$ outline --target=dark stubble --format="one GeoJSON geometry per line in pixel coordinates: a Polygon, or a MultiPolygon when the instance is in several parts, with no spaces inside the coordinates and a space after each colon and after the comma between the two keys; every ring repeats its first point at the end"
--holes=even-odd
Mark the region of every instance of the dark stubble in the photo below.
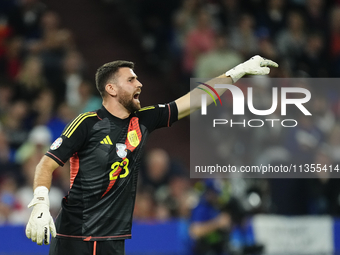
{"type": "Polygon", "coordinates": [[[134,98],[126,92],[124,90],[120,89],[119,93],[118,98],[119,103],[123,105],[130,113],[132,113],[140,109],[141,108],[140,104],[138,104],[134,102],[134,98]]]}

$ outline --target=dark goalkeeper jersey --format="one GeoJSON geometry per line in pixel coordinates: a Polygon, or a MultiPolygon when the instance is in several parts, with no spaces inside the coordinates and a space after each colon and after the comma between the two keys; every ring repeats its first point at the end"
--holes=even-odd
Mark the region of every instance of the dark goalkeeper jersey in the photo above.
{"type": "Polygon", "coordinates": [[[126,239],[131,237],[132,220],[136,191],[138,172],[141,160],[142,149],[150,132],[158,128],[167,127],[177,120],[178,114],[176,103],[172,102],[168,104],[145,107],[132,114],[126,119],[120,119],[112,115],[103,107],[95,112],[88,112],[80,115],[67,125],[61,136],[53,143],[46,155],[56,161],[61,167],[70,158],[70,193],[62,200],[62,209],[56,220],[57,238],[78,238],[86,241],[99,240],[126,239]]]}

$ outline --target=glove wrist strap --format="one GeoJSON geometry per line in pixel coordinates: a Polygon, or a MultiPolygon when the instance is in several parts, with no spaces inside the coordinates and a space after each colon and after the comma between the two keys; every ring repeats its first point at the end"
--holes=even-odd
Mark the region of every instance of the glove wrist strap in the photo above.
{"type": "Polygon", "coordinates": [[[226,76],[230,76],[232,79],[234,84],[235,83],[239,80],[239,79],[245,75],[245,73],[243,69],[243,64],[239,64],[239,65],[230,70],[225,73],[226,76]]]}
{"type": "Polygon", "coordinates": [[[34,191],[34,196],[31,202],[29,203],[28,208],[29,208],[37,204],[43,204],[48,206],[48,208],[50,204],[49,201],[48,192],[49,192],[48,188],[44,186],[38,186],[34,191]]]}

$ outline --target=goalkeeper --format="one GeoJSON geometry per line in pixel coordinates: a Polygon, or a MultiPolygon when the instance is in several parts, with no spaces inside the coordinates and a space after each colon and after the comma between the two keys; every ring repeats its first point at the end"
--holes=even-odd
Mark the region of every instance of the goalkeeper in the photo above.
{"type": "MultiPolygon", "coordinates": [[[[102,108],[95,111],[81,114],[67,125],[60,137],[56,139],[39,163],[36,168],[34,182],[34,197],[28,206],[33,208],[30,218],[26,227],[26,234],[28,238],[40,245],[50,243],[50,232],[52,237],[49,254],[69,255],[86,254],[125,254],[124,240],[130,238],[139,166],[143,147],[149,134],[156,129],[171,126],[174,122],[187,116],[192,112],[200,108],[202,90],[196,89],[174,101],[167,104],[162,104],[141,108],[139,98],[142,86],[134,71],[134,63],[126,61],[114,61],[103,65],[96,71],[96,85],[103,99],[102,108]],[[63,166],[70,159],[70,189],[68,195],[62,199],[62,210],[54,223],[49,211],[49,199],[48,194],[51,183],[53,171],[59,166],[63,166]]],[[[234,83],[243,76],[249,74],[264,75],[270,72],[269,67],[278,67],[276,63],[258,56],[254,57],[206,83],[212,86],[217,82],[217,78],[225,78],[225,84],[234,83]]],[[[215,89],[221,95],[227,89],[215,89]]],[[[207,104],[211,103],[212,99],[208,98],[207,104]]]]}

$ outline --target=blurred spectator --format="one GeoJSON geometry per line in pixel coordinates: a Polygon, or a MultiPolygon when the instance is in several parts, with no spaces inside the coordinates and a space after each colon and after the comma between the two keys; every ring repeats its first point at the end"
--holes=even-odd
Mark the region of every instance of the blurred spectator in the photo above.
{"type": "Polygon", "coordinates": [[[15,180],[18,181],[22,181],[22,175],[20,167],[20,165],[15,164],[13,159],[14,157],[8,142],[8,140],[0,125],[0,182],[2,177],[6,177],[9,174],[17,179],[15,180]]]}
{"type": "MultiPolygon", "coordinates": [[[[147,189],[142,189],[137,192],[136,201],[134,211],[134,219],[144,221],[151,220],[155,218],[155,213],[159,213],[155,211],[155,204],[154,199],[152,195],[152,192],[147,189]]],[[[167,216],[168,212],[166,212],[167,216]]]]}
{"type": "Polygon", "coordinates": [[[277,33],[283,29],[285,24],[285,0],[269,0],[264,2],[268,5],[265,9],[261,8],[261,11],[258,13],[257,18],[257,24],[259,29],[265,30],[266,34],[267,32],[271,38],[276,39],[277,33]]]}
{"type": "Polygon", "coordinates": [[[329,72],[327,63],[326,58],[324,54],[324,43],[323,39],[321,35],[317,33],[313,33],[308,36],[306,44],[301,55],[297,59],[297,69],[305,72],[311,77],[327,77],[329,72]]]}
{"type": "Polygon", "coordinates": [[[19,0],[21,1],[16,1],[16,5],[11,10],[8,17],[8,21],[10,25],[14,30],[17,35],[22,35],[28,40],[40,39],[41,35],[40,24],[40,20],[42,16],[46,9],[46,6],[39,0],[19,0]]]}
{"type": "Polygon", "coordinates": [[[161,149],[155,149],[151,151],[150,151],[146,157],[146,166],[143,178],[143,184],[150,187],[155,190],[156,189],[162,186],[167,184],[169,180],[170,169],[169,168],[170,160],[169,156],[166,151],[165,151],[161,149]]]}
{"type": "Polygon", "coordinates": [[[55,98],[51,90],[46,89],[46,90],[41,91],[35,100],[32,104],[32,109],[29,118],[27,118],[27,123],[31,126],[43,125],[49,128],[52,136],[52,141],[59,137],[67,124],[75,117],[76,117],[76,113],[70,107],[65,104],[60,104],[56,110],[55,98]]]}
{"type": "Polygon", "coordinates": [[[87,81],[83,80],[80,84],[79,88],[80,104],[78,105],[78,109],[77,113],[82,113],[95,110],[101,108],[102,103],[102,99],[100,97],[93,95],[94,91],[93,89],[95,86],[91,83],[87,81]]]}
{"type": "MultiPolygon", "coordinates": [[[[266,157],[266,153],[269,152],[269,154],[278,146],[282,146],[282,133],[284,128],[280,125],[275,125],[267,123],[261,128],[252,130],[252,137],[248,142],[247,146],[251,147],[252,160],[256,162],[258,159],[265,160],[262,156],[266,157]]],[[[263,76],[254,76],[248,79],[251,81],[253,103],[254,109],[269,109],[272,107],[273,103],[274,94],[272,86],[273,86],[272,81],[269,77],[263,76]]],[[[258,117],[264,121],[266,119],[280,119],[280,102],[278,102],[278,106],[274,112],[268,116],[260,116],[258,117]]],[[[278,153],[282,156],[287,155],[281,151],[278,153]]]]}
{"type": "MultiPolygon", "coordinates": [[[[0,127],[0,163],[2,166],[10,161],[10,149],[8,144],[7,139],[4,133],[0,127]]],[[[3,169],[4,169],[4,167],[0,168],[3,169]]]]}
{"type": "Polygon", "coordinates": [[[9,81],[6,79],[2,80],[0,80],[0,122],[2,117],[7,111],[8,111],[11,106],[11,102],[13,95],[13,84],[9,81]]]}
{"type": "Polygon", "coordinates": [[[159,203],[157,203],[155,210],[155,214],[154,218],[159,221],[167,221],[171,219],[172,218],[170,214],[170,212],[168,208],[165,204],[159,203]]]}
{"type": "Polygon", "coordinates": [[[3,117],[2,121],[3,127],[3,131],[4,131],[6,135],[11,148],[12,149],[17,149],[23,143],[24,143],[27,138],[27,129],[26,129],[24,121],[28,111],[27,106],[28,106],[26,102],[22,101],[16,101],[12,103],[12,107],[9,110],[3,117]]]}
{"type": "Polygon", "coordinates": [[[220,20],[222,27],[223,31],[225,31],[229,32],[236,28],[238,22],[241,15],[241,10],[240,1],[234,0],[222,0],[221,3],[220,20]]]}
{"type": "Polygon", "coordinates": [[[275,60],[278,59],[278,53],[276,47],[274,46],[272,41],[267,37],[263,37],[258,40],[259,46],[259,55],[269,59],[275,60]]]}
{"type": "Polygon", "coordinates": [[[187,217],[190,211],[193,198],[191,192],[189,180],[184,175],[184,173],[181,167],[171,160],[167,152],[162,149],[153,149],[148,152],[145,158],[145,168],[142,168],[140,188],[138,192],[139,196],[142,198],[142,202],[138,201],[138,197],[136,200],[136,208],[135,213],[140,218],[146,218],[145,215],[149,215],[151,212],[147,212],[145,204],[147,203],[154,208],[153,216],[155,219],[164,220],[174,217],[187,217]]]}
{"type": "Polygon", "coordinates": [[[308,189],[309,197],[309,214],[314,214],[318,215],[325,214],[330,214],[336,216],[340,215],[340,205],[339,201],[340,195],[340,181],[336,176],[338,171],[334,171],[337,165],[338,164],[334,164],[330,156],[332,154],[329,147],[326,145],[320,148],[316,154],[314,162],[317,169],[314,173],[318,178],[309,179],[309,185],[308,189]],[[331,166],[333,169],[333,174],[329,171],[331,166]]]}
{"type": "Polygon", "coordinates": [[[10,2],[12,1],[7,1],[9,4],[6,9],[6,5],[5,1],[3,1],[1,2],[0,3],[0,60],[6,54],[7,46],[6,47],[6,42],[13,34],[12,28],[9,26],[8,21],[7,13],[11,7],[10,8],[11,3],[10,2]],[[2,5],[4,4],[5,6],[2,5]]]}
{"type": "Polygon", "coordinates": [[[292,162],[298,164],[302,164],[312,162],[314,157],[315,152],[318,147],[324,140],[324,135],[309,116],[302,115],[297,118],[299,125],[295,127],[290,130],[285,138],[286,140],[286,147],[294,156],[292,162]]]}
{"type": "Polygon", "coordinates": [[[13,177],[9,176],[6,176],[0,180],[0,224],[7,223],[8,223],[10,217],[12,213],[19,205],[16,199],[15,193],[17,189],[17,186],[16,181],[13,177]]]}
{"type": "Polygon", "coordinates": [[[190,217],[191,210],[193,207],[193,203],[196,198],[194,194],[190,185],[189,179],[188,179],[183,176],[178,176],[172,178],[169,185],[169,195],[173,200],[173,207],[169,209],[172,213],[173,217],[177,217],[186,219],[190,217]]]}
{"type": "Polygon", "coordinates": [[[43,64],[40,58],[36,56],[28,56],[25,61],[18,75],[16,80],[18,84],[18,97],[30,103],[34,101],[42,90],[48,86],[47,81],[43,73],[43,64]]]}
{"type": "Polygon", "coordinates": [[[81,100],[79,92],[79,87],[83,80],[83,70],[84,66],[83,59],[80,53],[76,51],[70,51],[65,57],[63,63],[64,82],[66,86],[66,101],[69,106],[74,107],[74,108],[79,106],[81,102],[80,103],[81,100]]]}
{"type": "Polygon", "coordinates": [[[3,55],[0,54],[0,74],[12,81],[14,81],[17,77],[22,65],[22,57],[23,43],[22,38],[18,37],[12,37],[8,39],[7,39],[5,45],[4,43],[5,49],[5,51],[3,55]]]}
{"type": "Polygon", "coordinates": [[[213,49],[214,45],[215,32],[212,27],[211,21],[211,17],[205,10],[201,9],[199,12],[197,19],[197,23],[194,29],[190,31],[186,39],[185,44],[183,59],[183,63],[184,71],[187,77],[191,77],[193,71],[197,60],[202,54],[208,52],[213,49]]]}
{"type": "Polygon", "coordinates": [[[233,48],[237,50],[243,57],[244,58],[248,58],[254,55],[257,51],[258,47],[257,38],[255,37],[255,33],[254,29],[255,25],[254,23],[254,19],[251,15],[247,14],[243,14],[240,19],[238,26],[233,29],[230,36],[230,43],[232,47],[233,48]]]}
{"type": "Polygon", "coordinates": [[[295,61],[300,57],[303,50],[306,42],[305,27],[303,16],[299,13],[295,11],[293,11],[288,14],[287,28],[283,30],[279,34],[277,39],[277,43],[279,52],[288,62],[291,70],[295,70],[296,66],[295,65],[295,61]]]}
{"type": "Polygon", "coordinates": [[[331,67],[332,75],[336,76],[340,76],[340,8],[339,6],[335,6],[331,11],[330,30],[330,37],[329,54],[331,61],[331,67]]]}
{"type": "Polygon", "coordinates": [[[195,198],[193,193],[191,189],[189,180],[182,176],[177,176],[179,177],[174,177],[170,180],[168,185],[165,185],[158,189],[155,195],[155,199],[158,205],[160,205],[160,215],[163,220],[167,214],[167,219],[168,218],[172,217],[187,218],[190,216],[190,212],[192,208],[192,203],[195,198]],[[167,213],[165,215],[165,210],[167,213]]]}
{"type": "Polygon", "coordinates": [[[329,152],[330,153],[329,155],[330,159],[334,162],[340,162],[340,124],[338,121],[332,128],[332,129],[329,133],[327,143],[330,147],[329,152]]]}
{"type": "Polygon", "coordinates": [[[142,174],[143,185],[150,188],[155,191],[162,186],[169,184],[170,179],[174,176],[179,176],[183,175],[182,169],[171,161],[169,156],[167,152],[162,149],[157,148],[148,152],[146,156],[146,163],[145,168],[142,174]]]}
{"type": "MultiPolygon", "coordinates": [[[[53,51],[61,53],[64,53],[64,51],[74,49],[74,44],[72,34],[69,30],[61,28],[59,15],[52,11],[46,11],[42,16],[39,25],[41,29],[42,33],[41,40],[35,42],[37,43],[31,45],[31,51],[35,52],[52,53],[53,51]]],[[[46,62],[44,64],[52,64],[46,62]]],[[[59,58],[63,56],[61,55],[59,58]]]]}
{"type": "MultiPolygon", "coordinates": [[[[172,30],[172,13],[177,7],[180,0],[167,1],[149,0],[142,1],[144,2],[134,1],[130,4],[132,8],[138,8],[138,13],[137,22],[142,25],[141,30],[141,44],[146,53],[145,61],[153,68],[155,68],[161,71],[165,71],[167,63],[172,56],[169,53],[173,39],[172,30]]],[[[131,12],[129,7],[129,14],[131,12]]]]}
{"type": "Polygon", "coordinates": [[[190,221],[191,223],[189,231],[190,235],[195,241],[193,250],[193,254],[210,254],[214,255],[223,254],[227,251],[228,239],[228,232],[232,225],[230,213],[221,212],[219,201],[219,197],[221,192],[221,187],[218,187],[218,182],[213,179],[208,179],[205,184],[206,185],[204,193],[201,196],[198,205],[193,209],[190,221]]]}
{"type": "Polygon", "coordinates": [[[333,56],[339,56],[340,52],[340,42],[339,44],[340,38],[340,7],[337,7],[336,5],[336,7],[332,9],[331,16],[330,24],[331,32],[331,42],[330,55],[333,56]]]}
{"type": "Polygon", "coordinates": [[[185,45],[185,40],[188,33],[194,29],[196,23],[198,10],[200,5],[198,0],[184,0],[180,9],[175,13],[174,18],[174,26],[176,35],[175,36],[176,44],[178,45],[179,49],[183,49],[185,45]]]}
{"type": "Polygon", "coordinates": [[[76,117],[76,113],[65,103],[61,103],[58,107],[56,111],[52,117],[48,122],[46,125],[50,130],[52,134],[52,139],[53,141],[58,138],[66,126],[70,121],[76,117]]]}
{"type": "Polygon", "coordinates": [[[40,92],[32,103],[32,110],[31,115],[32,113],[31,119],[32,123],[29,123],[33,126],[40,125],[47,125],[54,115],[54,109],[55,101],[54,96],[50,90],[46,89],[40,92]]]}
{"type": "Polygon", "coordinates": [[[242,62],[242,57],[237,52],[230,49],[228,42],[227,36],[224,34],[218,34],[215,39],[215,45],[213,50],[207,53],[201,55],[196,63],[195,72],[195,78],[204,78],[215,77],[220,75],[226,71],[230,69],[242,62]]]}
{"type": "MultiPolygon", "coordinates": [[[[268,180],[270,185],[271,207],[270,212],[275,214],[292,216],[293,215],[304,215],[308,214],[309,210],[309,205],[308,183],[308,179],[302,179],[296,178],[294,179],[290,178],[280,179],[276,178],[272,178],[268,180]]],[[[274,166],[280,166],[284,162],[277,162],[274,166]]]]}
{"type": "Polygon", "coordinates": [[[314,121],[316,125],[324,134],[328,134],[331,131],[335,124],[335,118],[334,114],[331,110],[331,109],[330,105],[326,96],[321,93],[319,93],[318,97],[315,97],[312,102],[311,109],[312,112],[315,119],[314,121]]]}
{"type": "Polygon", "coordinates": [[[309,28],[315,31],[326,31],[327,27],[327,19],[324,10],[325,5],[325,1],[321,0],[306,0],[306,24],[308,24],[309,28]]]}
{"type": "Polygon", "coordinates": [[[51,138],[51,134],[47,127],[43,126],[35,126],[29,134],[27,142],[24,143],[17,151],[15,157],[16,162],[21,164],[30,158],[34,155],[38,153],[44,155],[44,153],[48,150],[50,145],[52,141],[51,138]]]}
{"type": "Polygon", "coordinates": [[[43,30],[42,40],[41,40],[31,47],[31,51],[36,52],[40,52],[44,67],[44,71],[45,75],[58,102],[64,101],[65,97],[65,85],[63,82],[63,69],[62,64],[64,57],[68,51],[75,49],[75,45],[72,32],[67,29],[61,27],[60,23],[60,19],[57,13],[51,11],[47,11],[43,16],[41,22],[42,32],[43,30]]]}

